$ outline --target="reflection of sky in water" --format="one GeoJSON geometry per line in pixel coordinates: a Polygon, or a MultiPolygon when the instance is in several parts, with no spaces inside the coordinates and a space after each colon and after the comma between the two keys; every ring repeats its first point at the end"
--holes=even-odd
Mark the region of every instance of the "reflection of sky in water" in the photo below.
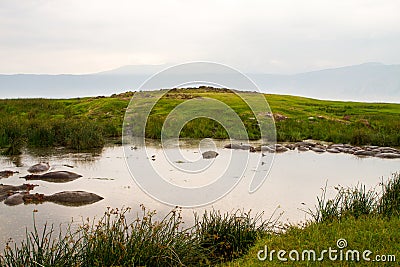
{"type": "MultiPolygon", "coordinates": [[[[133,208],[132,215],[141,214],[139,205],[143,204],[151,210],[157,210],[160,218],[173,208],[160,203],[143,193],[130,176],[125,163],[122,146],[115,146],[91,153],[74,153],[64,150],[34,151],[20,155],[19,160],[22,167],[15,167],[16,158],[0,157],[0,170],[18,170],[20,173],[8,178],[1,179],[0,183],[18,185],[27,182],[20,176],[26,176],[28,167],[40,161],[49,161],[53,170],[65,170],[80,173],[83,177],[69,183],[57,184],[40,181],[30,182],[38,185],[32,193],[52,194],[56,192],[71,190],[82,190],[95,193],[106,199],[91,205],[80,207],[66,207],[51,203],[36,205],[22,205],[10,207],[0,202],[0,243],[4,244],[8,237],[18,239],[25,234],[25,226],[32,230],[32,211],[37,208],[36,221],[38,226],[42,226],[46,221],[58,228],[58,224],[70,222],[73,217],[75,222],[80,222],[82,218],[102,217],[107,207],[119,207],[128,206],[133,208]],[[65,167],[64,164],[74,166],[74,168],[65,167]]],[[[306,152],[291,151],[276,155],[270,174],[260,189],[252,194],[247,193],[253,172],[268,172],[268,163],[257,168],[259,153],[250,153],[250,162],[242,180],[229,194],[211,205],[194,209],[184,209],[183,217],[189,224],[192,220],[193,211],[200,211],[213,208],[228,212],[237,209],[252,210],[258,212],[265,211],[265,219],[269,217],[276,207],[280,206],[279,211],[284,211],[282,221],[298,222],[305,219],[305,213],[299,209],[313,208],[316,202],[316,197],[321,195],[321,190],[327,181],[327,197],[335,195],[335,185],[354,186],[362,182],[368,188],[377,186],[383,177],[388,178],[392,172],[399,171],[399,159],[359,158],[353,155],[306,152]]],[[[208,169],[209,175],[196,174],[193,179],[189,179],[168,163],[158,143],[147,144],[150,152],[156,159],[150,162],[161,172],[166,174],[165,178],[176,184],[188,187],[210,183],[225,167],[225,160],[229,159],[231,153],[242,153],[247,156],[248,151],[234,151],[222,148],[226,142],[216,142],[219,155],[208,169]]],[[[188,158],[199,159],[199,148],[198,141],[187,141],[181,147],[188,158]]],[[[197,163],[174,163],[183,165],[197,163]]],[[[239,176],[230,178],[238,180],[239,176]]]]}

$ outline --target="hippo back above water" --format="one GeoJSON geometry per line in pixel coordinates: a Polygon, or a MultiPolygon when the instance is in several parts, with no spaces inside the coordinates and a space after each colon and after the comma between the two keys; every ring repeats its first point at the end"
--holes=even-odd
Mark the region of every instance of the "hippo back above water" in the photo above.
{"type": "Polygon", "coordinates": [[[67,171],[53,171],[55,172],[51,172],[40,175],[28,175],[20,178],[23,178],[27,180],[41,180],[51,182],[60,183],[72,181],[81,177],[83,176],[81,175],[67,171]]]}
{"type": "Polygon", "coordinates": [[[59,192],[49,196],[44,197],[46,201],[49,201],[58,204],[70,206],[80,206],[94,203],[104,199],[104,198],[93,193],[82,191],[62,191],[64,192],[59,192]]]}
{"type": "Polygon", "coordinates": [[[209,159],[216,158],[219,154],[217,152],[213,151],[207,151],[203,153],[202,152],[203,159],[209,159]]]}
{"type": "Polygon", "coordinates": [[[50,168],[50,166],[48,162],[45,163],[41,162],[43,163],[39,163],[34,165],[30,167],[27,171],[31,173],[38,173],[48,171],[50,168]]]}
{"type": "Polygon", "coordinates": [[[21,204],[25,203],[24,202],[23,198],[25,194],[26,193],[17,193],[7,197],[3,203],[9,206],[13,206],[21,204]]]}
{"type": "Polygon", "coordinates": [[[22,191],[28,192],[31,190],[32,190],[38,185],[29,184],[25,184],[18,186],[10,185],[6,185],[0,184],[0,201],[2,201],[6,199],[10,194],[13,194],[19,192],[24,192],[22,191]]]}
{"type": "Polygon", "coordinates": [[[32,203],[37,204],[45,202],[51,202],[62,205],[67,206],[81,206],[91,204],[99,201],[105,199],[100,196],[93,193],[82,191],[62,191],[51,195],[37,194],[39,193],[33,194],[25,194],[23,197],[23,201],[26,205],[32,203]]]}
{"type": "Polygon", "coordinates": [[[18,171],[14,171],[7,170],[3,171],[0,171],[0,179],[3,178],[7,178],[15,174],[15,173],[19,173],[18,171]]]}

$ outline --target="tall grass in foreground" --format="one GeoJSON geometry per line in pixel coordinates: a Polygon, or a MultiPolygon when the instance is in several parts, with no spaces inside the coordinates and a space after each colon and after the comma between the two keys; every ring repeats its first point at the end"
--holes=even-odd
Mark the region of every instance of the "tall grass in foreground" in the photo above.
{"type": "Polygon", "coordinates": [[[76,230],[72,230],[69,226],[65,234],[60,234],[58,238],[53,238],[53,228],[45,228],[40,234],[35,225],[33,233],[26,233],[26,239],[19,246],[8,244],[0,261],[0,266],[160,266],[206,266],[229,260],[243,255],[254,243],[259,235],[270,230],[271,224],[262,220],[261,215],[257,215],[253,218],[250,214],[239,211],[222,215],[217,211],[206,212],[200,220],[197,216],[195,226],[188,228],[183,228],[179,209],[174,209],[161,220],[154,220],[155,211],[148,211],[142,206],[143,213],[132,222],[127,221],[126,216],[130,209],[108,209],[103,216],[97,223],[86,221],[76,230]]]}
{"type": "Polygon", "coordinates": [[[221,262],[237,258],[246,253],[250,247],[254,244],[257,239],[273,228],[275,222],[270,220],[266,222],[262,220],[262,214],[251,217],[250,212],[246,213],[242,211],[237,211],[233,213],[228,213],[222,214],[218,211],[212,210],[204,213],[202,217],[196,216],[196,222],[195,224],[196,234],[200,241],[201,246],[208,250],[208,259],[212,262],[221,262]]]}
{"type": "Polygon", "coordinates": [[[392,216],[399,216],[400,214],[400,173],[398,173],[393,175],[393,179],[389,180],[386,184],[382,183],[383,192],[382,196],[379,200],[378,207],[378,213],[382,214],[389,217],[392,216]]]}
{"type": "Polygon", "coordinates": [[[314,211],[310,209],[307,213],[311,215],[314,221],[317,222],[340,220],[341,218],[350,216],[356,218],[368,215],[380,215],[388,217],[400,215],[400,173],[394,173],[387,183],[382,183],[382,192],[379,193],[372,189],[366,190],[364,185],[357,186],[353,188],[336,188],[338,191],[334,198],[326,200],[326,186],[321,197],[317,197],[317,205],[314,211]]]}
{"type": "MultiPolygon", "coordinates": [[[[334,199],[326,200],[324,192],[316,207],[316,211],[308,211],[315,219],[304,228],[292,226],[287,228],[287,232],[272,235],[276,221],[263,220],[261,214],[254,216],[241,211],[222,214],[214,210],[206,212],[201,216],[195,215],[194,227],[184,228],[180,210],[175,208],[161,220],[155,220],[156,211],[147,211],[142,205],[142,214],[137,216],[135,221],[128,222],[127,215],[130,209],[108,209],[100,220],[96,222],[85,221],[76,229],[72,230],[70,225],[64,234],[59,234],[58,238],[54,237],[54,229],[45,225],[43,232],[38,231],[35,224],[33,232],[27,232],[25,240],[19,245],[8,243],[0,259],[0,266],[159,266],[208,266],[232,260],[246,254],[261,236],[265,240],[281,240],[285,245],[289,239],[290,244],[299,245],[298,238],[304,232],[305,238],[309,243],[309,229],[335,225],[335,222],[346,223],[368,222],[383,221],[394,225],[398,220],[400,212],[400,174],[396,173],[386,184],[382,183],[382,192],[379,194],[372,190],[366,190],[365,186],[358,186],[354,188],[338,188],[338,193],[334,199]],[[297,230],[294,236],[289,235],[297,230]],[[362,217],[366,220],[356,220],[362,217]],[[289,236],[287,240],[282,237],[289,236]]],[[[365,236],[357,237],[351,236],[352,243],[365,236]]],[[[334,236],[323,241],[331,241],[341,237],[334,236]]],[[[310,232],[314,235],[321,236],[320,233],[310,232]]],[[[336,235],[336,230],[328,232],[336,235]]],[[[371,229],[356,229],[363,231],[371,229]]],[[[367,238],[370,243],[370,233],[367,238]]],[[[324,243],[324,248],[330,245],[324,243]]],[[[396,229],[397,225],[389,229],[396,229]]]]}

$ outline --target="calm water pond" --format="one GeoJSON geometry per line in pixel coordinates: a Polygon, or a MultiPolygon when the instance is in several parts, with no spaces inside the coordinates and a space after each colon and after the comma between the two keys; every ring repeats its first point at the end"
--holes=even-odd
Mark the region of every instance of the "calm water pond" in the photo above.
{"type": "MultiPolygon", "coordinates": [[[[69,207],[50,203],[10,206],[0,203],[0,243],[2,248],[9,237],[17,241],[25,234],[25,228],[32,229],[33,219],[33,210],[39,210],[35,214],[36,223],[40,226],[47,222],[56,226],[73,221],[79,222],[87,218],[100,218],[108,207],[129,207],[133,209],[132,216],[140,211],[140,203],[152,210],[157,210],[160,217],[170,211],[172,207],[158,202],[142,191],[132,178],[125,162],[123,146],[106,146],[103,150],[86,153],[74,153],[62,149],[40,150],[27,150],[17,158],[0,157],[0,170],[11,170],[20,172],[10,177],[1,179],[0,183],[14,185],[19,185],[26,182],[21,176],[28,174],[27,169],[32,165],[41,161],[49,161],[53,170],[65,170],[80,173],[83,177],[72,182],[55,184],[43,181],[29,181],[39,185],[31,193],[51,194],[68,190],[82,190],[95,193],[103,197],[102,201],[90,205],[78,207],[69,207]]],[[[316,205],[316,197],[321,195],[321,190],[327,183],[327,196],[333,196],[337,185],[354,186],[360,183],[365,184],[367,188],[376,187],[383,178],[387,179],[394,172],[400,171],[400,159],[384,159],[368,157],[362,158],[347,154],[338,154],[291,151],[276,155],[271,169],[265,182],[255,193],[249,194],[248,190],[253,172],[258,171],[268,173],[269,165],[265,163],[265,167],[257,168],[259,153],[250,153],[251,161],[238,184],[229,194],[213,204],[194,209],[183,209],[184,220],[191,224],[194,210],[200,213],[204,210],[217,209],[223,211],[230,211],[238,209],[251,210],[255,213],[263,211],[268,219],[277,208],[276,216],[283,211],[280,221],[295,223],[303,221],[308,218],[304,211],[316,205]]],[[[156,142],[146,146],[150,155],[155,155],[156,160],[152,162],[153,166],[166,174],[164,178],[175,184],[190,186],[197,186],[212,181],[216,176],[198,174],[196,179],[190,179],[175,169],[163,158],[164,152],[156,142]]],[[[220,155],[211,163],[210,172],[216,175],[224,169],[230,153],[248,153],[247,151],[236,151],[222,148],[228,141],[215,141],[216,150],[220,155]]],[[[181,148],[186,157],[196,159],[202,164],[201,153],[197,145],[187,141],[181,148]]],[[[182,166],[192,163],[181,161],[182,166]]],[[[151,160],[150,157],[136,160],[151,160]]],[[[239,179],[240,174],[232,179],[239,179]]],[[[133,157],[134,153],[127,156],[133,157]]]]}

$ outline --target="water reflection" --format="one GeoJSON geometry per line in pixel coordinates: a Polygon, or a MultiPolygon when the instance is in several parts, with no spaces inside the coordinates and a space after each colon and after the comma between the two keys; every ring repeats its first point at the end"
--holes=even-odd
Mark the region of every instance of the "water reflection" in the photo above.
{"type": "MultiPolygon", "coordinates": [[[[20,172],[0,181],[11,186],[20,186],[25,181],[18,177],[29,175],[28,167],[42,161],[48,161],[51,166],[50,171],[72,171],[83,176],[79,179],[66,183],[50,183],[40,180],[34,181],[38,186],[31,190],[30,194],[42,194],[48,196],[65,191],[83,191],[92,193],[105,198],[100,201],[80,207],[62,206],[52,202],[45,202],[40,205],[24,205],[10,206],[0,203],[0,244],[4,244],[9,237],[19,241],[25,234],[25,229],[32,230],[32,211],[39,210],[34,214],[39,231],[45,222],[56,225],[68,223],[73,217],[75,222],[81,222],[83,218],[100,218],[109,207],[132,207],[131,218],[135,218],[137,214],[141,214],[140,204],[144,204],[147,208],[158,211],[157,219],[164,217],[173,207],[161,204],[142,191],[135,183],[126,166],[124,152],[122,146],[108,146],[103,149],[90,152],[78,153],[62,149],[50,149],[46,150],[30,149],[17,157],[18,165],[10,157],[0,156],[0,171],[7,170],[20,172]]],[[[235,175],[230,179],[242,179],[228,195],[213,204],[193,209],[184,209],[182,215],[188,227],[193,220],[193,211],[201,214],[204,210],[217,209],[223,212],[239,209],[247,211],[251,208],[254,213],[264,211],[267,219],[280,206],[276,214],[283,213],[281,221],[294,223],[306,220],[308,215],[302,211],[315,206],[317,197],[327,182],[327,198],[336,194],[334,187],[338,185],[347,186],[354,186],[360,183],[365,184],[367,188],[376,187],[383,177],[390,177],[391,173],[398,171],[400,159],[361,158],[347,154],[317,154],[313,152],[290,151],[276,155],[274,162],[266,181],[259,190],[249,195],[248,191],[252,172],[267,172],[267,166],[260,164],[256,160],[261,154],[244,151],[234,151],[222,148],[229,142],[216,140],[216,151],[220,154],[213,161],[215,172],[220,171],[218,166],[223,166],[230,153],[248,153],[251,160],[243,176],[235,175]]],[[[162,160],[164,153],[159,142],[147,139],[146,144],[149,150],[149,158],[136,159],[142,161],[149,161],[160,170],[168,174],[166,178],[177,184],[188,186],[194,186],[208,183],[215,178],[211,175],[207,177],[200,175],[195,179],[189,179],[187,175],[181,175],[167,160],[162,160]],[[156,161],[151,160],[151,155],[155,155],[156,161]]],[[[190,160],[200,158],[198,162],[210,160],[201,159],[200,140],[182,140],[180,146],[188,160],[177,165],[191,165],[190,160]]],[[[148,180],[153,178],[147,174],[148,180]]]]}

